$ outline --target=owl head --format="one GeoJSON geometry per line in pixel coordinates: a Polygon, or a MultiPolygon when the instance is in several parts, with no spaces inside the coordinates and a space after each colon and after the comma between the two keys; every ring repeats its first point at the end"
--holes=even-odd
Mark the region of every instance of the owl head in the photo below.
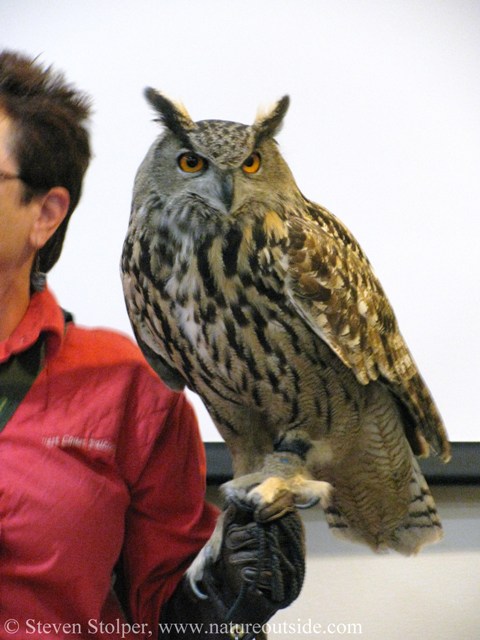
{"type": "Polygon", "coordinates": [[[205,211],[212,211],[225,215],[230,215],[241,208],[249,201],[262,202],[266,206],[275,207],[296,189],[292,174],[282,157],[274,138],[280,129],[289,105],[289,96],[284,96],[265,113],[258,115],[252,125],[220,120],[205,120],[194,122],[183,106],[175,103],[156,90],[147,88],[144,95],[156,111],[157,119],[165,130],[152,146],[137,174],[135,193],[142,193],[155,191],[162,200],[163,204],[179,206],[188,199],[205,204],[205,211]]]}

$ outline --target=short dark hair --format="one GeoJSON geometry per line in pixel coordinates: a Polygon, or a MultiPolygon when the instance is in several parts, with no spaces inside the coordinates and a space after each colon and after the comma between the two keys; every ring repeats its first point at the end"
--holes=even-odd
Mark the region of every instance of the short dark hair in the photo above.
{"type": "Polygon", "coordinates": [[[90,98],[65,81],[63,74],[41,64],[37,59],[12,51],[2,51],[0,55],[0,108],[14,121],[15,129],[12,141],[12,151],[19,166],[19,174],[24,184],[24,201],[28,202],[37,194],[45,193],[57,185],[67,189],[70,195],[70,207],[63,222],[39,253],[37,269],[42,272],[48,272],[59,258],[70,217],[80,198],[83,179],[91,157],[89,134],[86,125],[90,112],[91,103],[90,98]]]}

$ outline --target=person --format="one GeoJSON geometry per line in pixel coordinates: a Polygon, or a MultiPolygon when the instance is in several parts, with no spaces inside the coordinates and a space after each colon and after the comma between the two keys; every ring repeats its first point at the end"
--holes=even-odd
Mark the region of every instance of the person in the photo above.
{"type": "Polygon", "coordinates": [[[59,258],[70,217],[77,204],[90,158],[88,123],[91,101],[59,73],[24,54],[3,50],[0,59],[0,637],[113,638],[263,638],[261,626],[281,607],[289,606],[301,590],[304,567],[304,548],[300,518],[287,497],[281,516],[261,522],[248,504],[226,503],[220,557],[207,561],[198,589],[193,589],[185,572],[213,530],[219,511],[205,501],[205,458],[194,412],[183,394],[169,390],[154,374],[131,339],[113,331],[80,327],[62,310],[46,283],[46,275],[59,258]]]}

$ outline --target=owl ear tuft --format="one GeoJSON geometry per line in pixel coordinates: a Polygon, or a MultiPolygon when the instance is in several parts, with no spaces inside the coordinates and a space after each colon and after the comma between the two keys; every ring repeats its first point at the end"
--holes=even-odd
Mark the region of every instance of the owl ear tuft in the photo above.
{"type": "Polygon", "coordinates": [[[170,100],[158,91],[148,86],[144,92],[145,97],[160,117],[155,120],[161,123],[180,138],[184,138],[188,137],[188,133],[194,129],[195,125],[184,106],[179,103],[176,103],[170,100]]]}
{"type": "Polygon", "coordinates": [[[290,99],[288,95],[285,95],[271,108],[266,112],[258,114],[253,126],[253,128],[256,134],[256,140],[257,144],[267,137],[274,137],[281,129],[283,123],[283,119],[289,107],[290,99]]]}

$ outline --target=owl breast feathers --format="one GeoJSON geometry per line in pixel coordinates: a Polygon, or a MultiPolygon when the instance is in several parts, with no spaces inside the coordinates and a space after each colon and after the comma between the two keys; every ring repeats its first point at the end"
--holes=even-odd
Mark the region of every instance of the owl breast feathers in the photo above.
{"type": "Polygon", "coordinates": [[[132,211],[122,259],[123,284],[127,308],[137,340],[153,368],[172,389],[190,388],[201,396],[233,457],[234,479],[224,490],[273,513],[287,491],[293,493],[298,504],[308,505],[320,499],[329,524],[338,535],[368,543],[374,550],[390,547],[407,554],[440,537],[441,527],[432,498],[413,454],[428,455],[430,448],[448,461],[449,446],[441,418],[398,329],[394,313],[362,249],[345,226],[327,210],[303,197],[274,139],[289,105],[287,96],[250,126],[218,120],[193,121],[185,110],[151,88],[145,93],[165,129],[150,149],[136,176],[132,211]]]}

